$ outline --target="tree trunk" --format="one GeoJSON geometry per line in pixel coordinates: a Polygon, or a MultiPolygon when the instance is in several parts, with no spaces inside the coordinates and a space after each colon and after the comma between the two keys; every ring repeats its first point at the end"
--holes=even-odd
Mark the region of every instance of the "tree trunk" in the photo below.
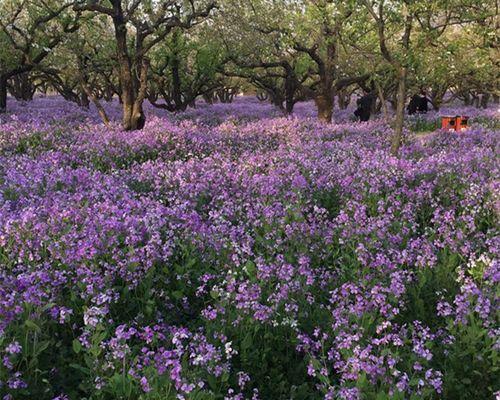
{"type": "Polygon", "coordinates": [[[183,101],[182,97],[182,93],[180,73],[180,62],[177,54],[173,52],[172,57],[171,65],[172,79],[172,91],[171,95],[177,111],[178,110],[182,110],[186,108],[186,106],[183,101]]]}
{"type": "Polygon", "coordinates": [[[289,71],[287,69],[287,74],[285,80],[285,114],[288,115],[292,114],[295,102],[294,99],[296,90],[295,79],[293,75],[293,70],[289,71]]]}
{"type": "Polygon", "coordinates": [[[285,104],[285,111],[286,115],[290,115],[293,114],[294,105],[295,103],[292,97],[291,100],[287,95],[287,98],[285,104]]]}
{"type": "Polygon", "coordinates": [[[129,74],[130,70],[127,66],[123,65],[121,69],[120,79],[121,83],[121,98],[123,115],[122,118],[122,128],[127,131],[135,129],[132,123],[132,118],[134,103],[134,99],[132,79],[131,74],[129,74]]]}
{"type": "Polygon", "coordinates": [[[80,103],[79,105],[84,108],[88,109],[90,105],[89,97],[85,91],[83,91],[80,95],[80,103]]]}
{"type": "Polygon", "coordinates": [[[99,115],[101,118],[101,119],[106,126],[109,126],[110,122],[106,112],[102,105],[100,103],[98,99],[94,96],[91,97],[93,103],[96,107],[99,115]]]}
{"type": "Polygon", "coordinates": [[[377,91],[378,96],[380,103],[381,109],[382,109],[385,121],[389,121],[389,114],[385,97],[381,87],[378,83],[375,83],[375,84],[377,91]]]}
{"type": "Polygon", "coordinates": [[[98,99],[92,92],[85,82],[82,79],[81,84],[82,90],[83,90],[87,97],[91,99],[96,108],[101,119],[106,126],[109,126],[110,121],[103,107],[98,99]]]}
{"type": "Polygon", "coordinates": [[[269,94],[265,91],[261,91],[256,93],[256,97],[259,101],[263,102],[268,100],[269,98],[269,94]]]}
{"type": "Polygon", "coordinates": [[[10,94],[18,100],[25,101],[32,101],[35,90],[36,89],[34,85],[31,81],[29,76],[29,72],[25,72],[20,74],[15,75],[11,78],[9,87],[8,87],[10,94]]]}
{"type": "Polygon", "coordinates": [[[215,91],[210,91],[210,92],[204,95],[203,96],[204,100],[209,104],[211,105],[215,103],[218,99],[215,93],[215,91]]]}
{"type": "Polygon", "coordinates": [[[333,99],[331,94],[321,94],[315,97],[315,103],[317,108],[317,112],[318,118],[321,122],[327,123],[331,123],[332,119],[333,111],[333,99]]]}
{"type": "Polygon", "coordinates": [[[351,94],[345,89],[338,91],[338,101],[339,107],[341,110],[345,110],[349,106],[351,98],[351,94]]]}
{"type": "Polygon", "coordinates": [[[371,106],[370,109],[370,113],[372,119],[377,113],[377,97],[376,92],[375,94],[373,90],[371,93],[370,91],[370,95],[372,98],[371,106]]]}
{"type": "Polygon", "coordinates": [[[143,128],[146,122],[146,118],[143,109],[143,103],[146,95],[147,87],[147,75],[149,67],[149,63],[148,59],[144,58],[141,61],[139,78],[137,84],[138,89],[134,101],[132,109],[130,120],[130,130],[139,130],[143,128]]]}
{"type": "Polygon", "coordinates": [[[128,52],[126,34],[127,36],[127,29],[122,10],[118,8],[113,18],[113,21],[115,29],[115,37],[117,46],[117,50],[119,69],[119,75],[121,94],[121,100],[123,113],[122,120],[122,128],[127,131],[137,129],[138,116],[134,116],[135,93],[132,72],[131,61],[128,52]]]}
{"type": "Polygon", "coordinates": [[[228,103],[232,103],[235,93],[236,95],[236,90],[233,88],[222,88],[217,91],[217,95],[218,97],[220,102],[223,103],[227,104],[228,103]]]}
{"type": "Polygon", "coordinates": [[[441,107],[443,100],[442,98],[431,98],[431,103],[434,109],[434,110],[439,111],[441,107]]]}
{"type": "Polygon", "coordinates": [[[119,59],[120,65],[120,73],[121,95],[123,115],[122,120],[122,128],[127,131],[141,129],[144,127],[146,119],[143,110],[143,103],[145,96],[147,82],[146,78],[147,70],[148,69],[146,60],[143,60],[142,63],[139,82],[135,86],[133,79],[129,57],[125,55],[119,59]],[[136,86],[138,86],[138,90],[136,92],[136,86]]]}
{"type": "Polygon", "coordinates": [[[406,87],[407,71],[407,67],[401,67],[399,71],[397,94],[396,119],[395,118],[394,132],[393,137],[391,143],[391,154],[395,156],[398,154],[402,141],[403,128],[404,122],[404,117],[406,97],[406,93],[407,89],[406,87]]]}
{"type": "Polygon", "coordinates": [[[480,104],[482,108],[486,109],[488,106],[489,100],[490,98],[490,94],[488,93],[484,93],[481,98],[481,100],[480,104]]]}
{"type": "Polygon", "coordinates": [[[284,99],[282,93],[279,89],[277,89],[271,93],[271,102],[274,106],[283,111],[284,111],[284,109],[283,105],[284,99]]]}
{"type": "Polygon", "coordinates": [[[475,108],[479,108],[480,106],[480,99],[478,94],[472,93],[472,104],[475,108]]]}
{"type": "Polygon", "coordinates": [[[449,86],[444,86],[442,85],[437,88],[433,90],[432,89],[430,100],[434,110],[439,111],[443,103],[445,94],[446,94],[448,87],[449,86]]]}
{"type": "Polygon", "coordinates": [[[2,113],[6,112],[7,102],[7,78],[3,77],[0,77],[0,113],[2,113]]]}
{"type": "Polygon", "coordinates": [[[469,94],[468,93],[464,93],[462,97],[464,105],[465,106],[470,106],[471,104],[471,98],[469,94]]]}

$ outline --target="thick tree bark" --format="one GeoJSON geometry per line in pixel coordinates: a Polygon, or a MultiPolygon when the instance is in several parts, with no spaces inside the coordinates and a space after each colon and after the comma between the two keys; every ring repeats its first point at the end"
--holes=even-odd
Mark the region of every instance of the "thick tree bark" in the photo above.
{"type": "Polygon", "coordinates": [[[317,110],[318,119],[322,122],[328,123],[332,123],[333,109],[334,107],[335,93],[345,88],[350,85],[366,80],[369,76],[367,75],[363,75],[333,80],[331,79],[332,74],[328,74],[323,76],[323,82],[320,86],[318,93],[314,98],[317,110]]]}
{"type": "Polygon", "coordinates": [[[391,155],[397,155],[402,142],[402,137],[403,129],[406,98],[407,90],[406,86],[407,76],[407,67],[402,67],[398,72],[397,104],[396,109],[396,115],[394,128],[394,132],[391,143],[391,155]]]}
{"type": "Polygon", "coordinates": [[[321,94],[315,97],[315,103],[317,108],[317,112],[318,118],[321,122],[327,123],[331,123],[332,119],[333,111],[333,96],[330,94],[321,94]]]}
{"type": "Polygon", "coordinates": [[[145,95],[147,82],[146,78],[147,74],[148,64],[144,58],[140,66],[135,66],[141,68],[140,77],[137,82],[134,82],[131,59],[128,54],[127,43],[126,37],[127,33],[126,25],[121,8],[119,8],[113,18],[115,29],[115,37],[117,45],[122,108],[123,112],[122,121],[122,128],[127,131],[132,130],[143,129],[145,122],[145,116],[142,107],[145,95]]]}
{"type": "Polygon", "coordinates": [[[121,92],[122,114],[122,127],[125,131],[138,129],[139,114],[142,112],[142,104],[135,104],[136,97],[131,62],[128,52],[127,43],[127,28],[120,2],[113,2],[114,7],[113,22],[115,30],[115,36],[117,47],[117,52],[119,68],[119,76],[121,92]]]}
{"type": "Polygon", "coordinates": [[[276,89],[278,90],[271,90],[269,91],[271,102],[272,106],[273,105],[282,111],[284,111],[283,102],[285,101],[282,90],[276,89]]]}
{"type": "Polygon", "coordinates": [[[443,100],[442,98],[431,98],[430,101],[434,109],[434,110],[439,111],[441,107],[443,100]]]}
{"type": "Polygon", "coordinates": [[[7,102],[7,78],[5,77],[0,76],[0,113],[2,113],[6,112],[7,102]]]}
{"type": "Polygon", "coordinates": [[[147,87],[147,75],[149,67],[149,61],[144,58],[141,63],[139,79],[137,83],[138,90],[137,95],[134,100],[133,105],[130,121],[131,130],[141,129],[145,126],[146,118],[143,109],[143,103],[146,95],[147,87]]]}

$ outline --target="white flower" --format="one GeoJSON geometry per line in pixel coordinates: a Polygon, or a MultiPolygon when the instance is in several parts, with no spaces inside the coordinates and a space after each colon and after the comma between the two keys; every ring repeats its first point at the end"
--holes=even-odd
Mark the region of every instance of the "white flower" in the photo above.
{"type": "Polygon", "coordinates": [[[228,359],[232,357],[232,355],[238,354],[236,350],[232,349],[232,342],[230,341],[225,343],[225,352],[228,359]]]}

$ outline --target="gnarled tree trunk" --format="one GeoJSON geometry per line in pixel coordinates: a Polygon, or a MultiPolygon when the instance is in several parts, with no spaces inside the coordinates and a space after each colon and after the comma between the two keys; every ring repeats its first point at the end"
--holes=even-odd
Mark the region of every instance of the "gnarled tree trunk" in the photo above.
{"type": "Polygon", "coordinates": [[[5,77],[0,76],[0,113],[2,113],[6,111],[7,101],[7,78],[5,77]]]}
{"type": "Polygon", "coordinates": [[[286,74],[285,77],[285,84],[284,82],[285,90],[285,106],[284,110],[286,115],[289,115],[293,113],[294,106],[296,101],[296,94],[299,89],[299,84],[293,68],[290,64],[286,63],[284,65],[286,74]]]}
{"type": "Polygon", "coordinates": [[[29,77],[29,73],[25,72],[14,76],[11,78],[9,86],[9,91],[17,100],[28,101],[32,100],[36,88],[33,84],[29,77]]]}
{"type": "Polygon", "coordinates": [[[481,98],[480,104],[481,108],[487,108],[489,103],[490,95],[489,93],[484,93],[481,98]]]}
{"type": "Polygon", "coordinates": [[[90,98],[95,106],[101,118],[101,119],[106,126],[108,126],[110,122],[106,112],[98,99],[83,79],[84,78],[80,76],[80,81],[82,89],[88,98],[90,98]]]}
{"type": "Polygon", "coordinates": [[[135,65],[136,68],[140,68],[139,80],[134,78],[132,63],[128,54],[126,35],[127,30],[123,15],[123,11],[114,15],[113,20],[115,28],[115,36],[117,44],[122,107],[123,111],[122,124],[122,128],[127,131],[141,129],[144,127],[146,119],[143,110],[143,102],[145,97],[147,86],[147,73],[149,64],[145,58],[142,59],[140,65],[135,65]]]}
{"type": "Polygon", "coordinates": [[[323,122],[328,123],[332,122],[333,108],[334,103],[333,98],[333,94],[323,93],[316,96],[314,100],[317,108],[318,119],[323,122]]]}
{"type": "Polygon", "coordinates": [[[407,68],[402,66],[398,72],[397,102],[396,109],[396,115],[394,129],[394,134],[392,138],[391,145],[391,154],[397,155],[402,142],[402,137],[403,129],[406,98],[407,90],[406,86],[407,76],[407,68]]]}

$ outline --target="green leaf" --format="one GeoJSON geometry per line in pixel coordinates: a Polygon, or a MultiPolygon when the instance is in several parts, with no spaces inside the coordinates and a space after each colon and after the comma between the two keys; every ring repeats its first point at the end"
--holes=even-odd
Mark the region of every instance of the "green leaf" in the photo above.
{"type": "Polygon", "coordinates": [[[246,350],[250,348],[252,346],[253,342],[253,338],[251,334],[249,332],[245,337],[241,344],[241,346],[242,350],[246,350]]]}
{"type": "Polygon", "coordinates": [[[41,330],[41,328],[34,322],[30,320],[26,320],[25,323],[25,325],[28,329],[33,330],[40,332],[41,330]]]}
{"type": "Polygon", "coordinates": [[[51,343],[50,339],[39,343],[38,344],[36,347],[35,352],[35,357],[37,356],[47,349],[51,343]]]}
{"type": "Polygon", "coordinates": [[[179,300],[183,298],[184,294],[182,291],[178,290],[177,291],[173,291],[172,294],[172,295],[175,299],[179,300]]]}
{"type": "Polygon", "coordinates": [[[77,355],[82,350],[82,346],[79,340],[78,339],[74,339],[72,343],[72,346],[73,350],[77,355]]]}
{"type": "Polygon", "coordinates": [[[217,390],[218,388],[217,382],[213,375],[209,375],[207,379],[208,382],[211,389],[213,390],[217,390]]]}
{"type": "Polygon", "coordinates": [[[83,366],[75,363],[73,363],[69,364],[70,367],[81,372],[85,374],[89,374],[90,370],[90,369],[83,366]]]}
{"type": "Polygon", "coordinates": [[[256,267],[255,263],[249,260],[249,261],[246,262],[244,269],[249,277],[255,277],[256,275],[256,267]]]}

